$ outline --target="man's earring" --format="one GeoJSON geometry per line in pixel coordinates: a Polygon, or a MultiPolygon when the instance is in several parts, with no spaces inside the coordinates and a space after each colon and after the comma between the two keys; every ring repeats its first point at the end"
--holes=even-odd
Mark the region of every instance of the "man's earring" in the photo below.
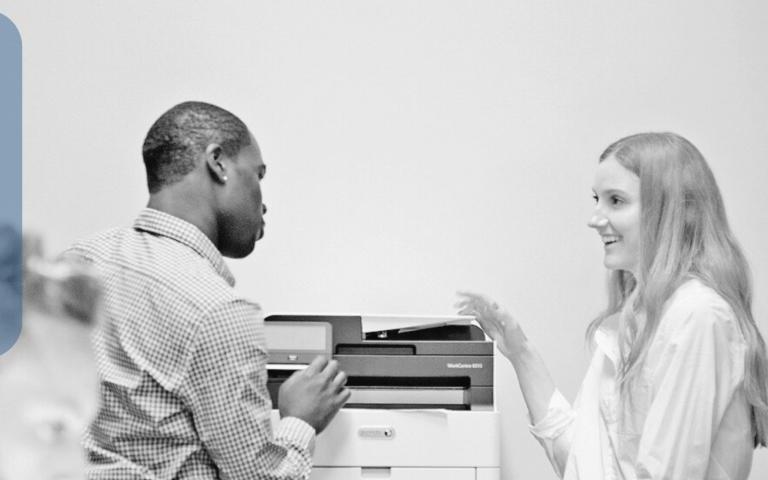
{"type": "Polygon", "coordinates": [[[225,183],[228,179],[229,178],[225,175],[224,176],[223,174],[222,179],[225,183]]]}

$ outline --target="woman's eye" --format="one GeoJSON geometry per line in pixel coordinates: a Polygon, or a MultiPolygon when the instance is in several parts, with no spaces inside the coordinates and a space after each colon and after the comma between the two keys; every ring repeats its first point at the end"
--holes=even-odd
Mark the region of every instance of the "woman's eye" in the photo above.
{"type": "Polygon", "coordinates": [[[592,197],[593,200],[596,204],[598,201],[598,196],[595,194],[593,194],[592,197]]]}
{"type": "Polygon", "coordinates": [[[617,196],[612,196],[611,198],[611,202],[613,205],[617,205],[623,203],[623,199],[617,196]]]}

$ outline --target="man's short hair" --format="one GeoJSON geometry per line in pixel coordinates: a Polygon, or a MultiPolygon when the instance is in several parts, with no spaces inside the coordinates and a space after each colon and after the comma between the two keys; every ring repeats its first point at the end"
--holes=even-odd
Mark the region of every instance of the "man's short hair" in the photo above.
{"type": "Polygon", "coordinates": [[[160,116],[151,127],[144,141],[142,152],[147,175],[147,183],[151,194],[166,186],[177,182],[194,169],[196,156],[202,152],[212,143],[220,144],[225,155],[234,156],[245,146],[251,144],[251,137],[247,127],[238,117],[228,111],[214,105],[202,102],[188,101],[176,105],[160,116]]]}

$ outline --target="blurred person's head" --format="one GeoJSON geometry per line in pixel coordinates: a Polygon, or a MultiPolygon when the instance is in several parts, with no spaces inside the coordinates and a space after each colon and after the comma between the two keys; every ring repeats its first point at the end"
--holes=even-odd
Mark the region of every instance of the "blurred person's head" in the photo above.
{"type": "Polygon", "coordinates": [[[0,480],[84,479],[84,454],[80,442],[85,429],[96,410],[98,381],[90,343],[90,333],[98,308],[99,288],[94,276],[86,266],[69,260],[50,261],[43,258],[39,237],[24,238],[23,271],[24,275],[23,304],[23,317],[21,333],[12,348],[0,356],[0,480]]]}

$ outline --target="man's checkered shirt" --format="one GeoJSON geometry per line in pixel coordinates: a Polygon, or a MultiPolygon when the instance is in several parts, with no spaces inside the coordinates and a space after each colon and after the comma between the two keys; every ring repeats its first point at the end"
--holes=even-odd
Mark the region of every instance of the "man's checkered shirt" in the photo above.
{"type": "Polygon", "coordinates": [[[88,480],[147,479],[216,479],[239,480],[308,478],[315,430],[299,418],[283,418],[273,433],[270,421],[271,403],[266,387],[266,356],[262,314],[258,305],[239,296],[233,288],[234,279],[217,249],[198,228],[180,219],[157,210],[144,209],[131,227],[109,231],[74,245],[67,253],[94,263],[104,283],[104,321],[96,331],[94,340],[100,378],[100,408],[85,437],[89,461],[88,480]]]}

